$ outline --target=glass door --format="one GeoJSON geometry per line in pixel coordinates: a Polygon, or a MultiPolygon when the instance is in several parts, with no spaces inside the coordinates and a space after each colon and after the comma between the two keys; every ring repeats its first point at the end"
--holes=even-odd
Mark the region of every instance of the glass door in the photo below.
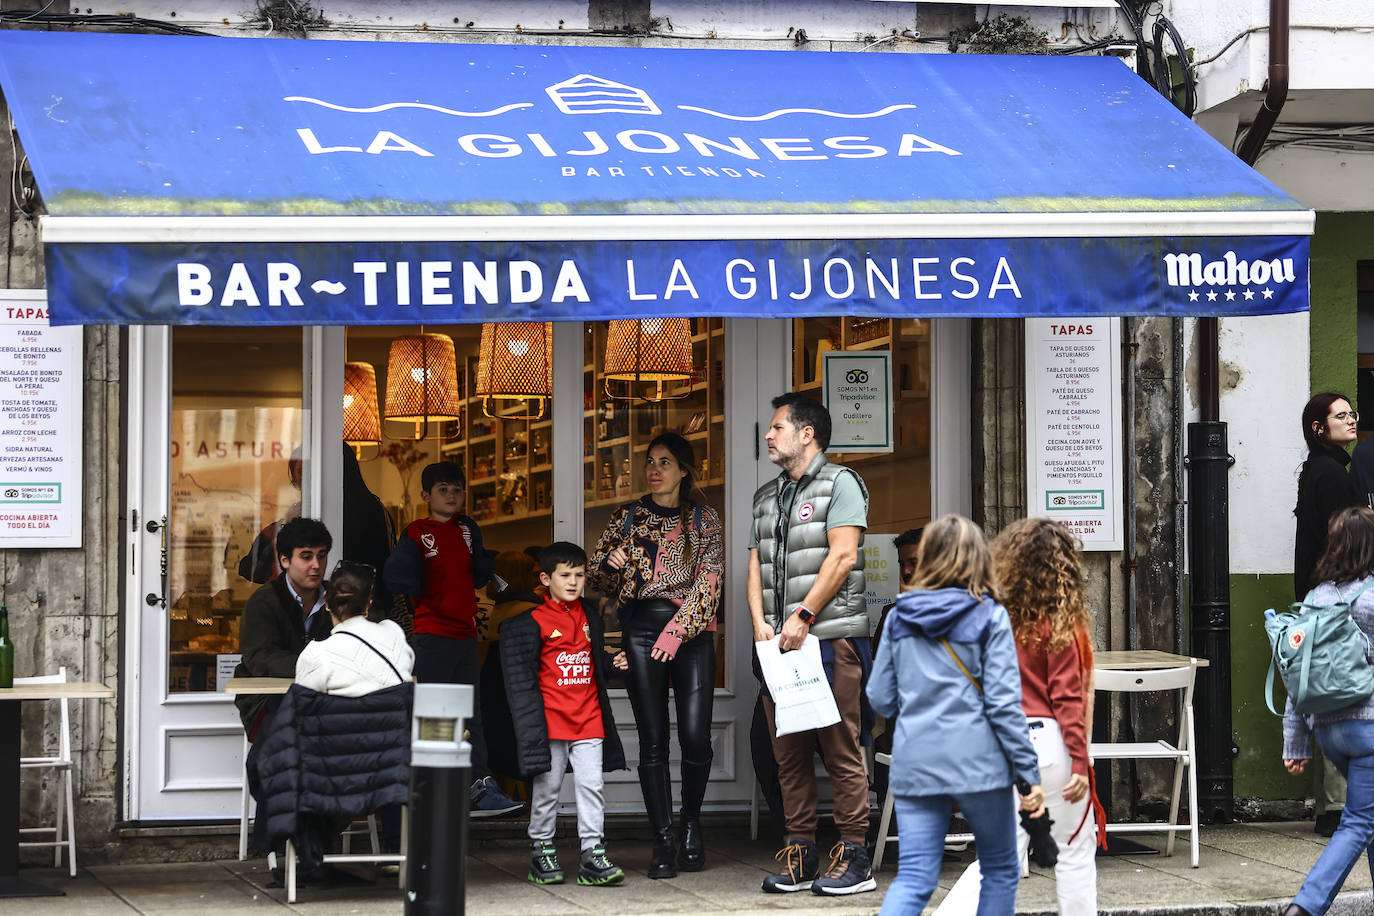
{"type": "Polygon", "coordinates": [[[302,481],[309,472],[311,456],[303,448],[308,412],[304,398],[302,330],[298,328],[214,328],[182,327],[131,330],[131,366],[141,369],[131,390],[131,428],[140,460],[130,463],[132,493],[129,616],[132,701],[125,706],[137,748],[127,759],[132,774],[130,816],[136,819],[236,817],[242,780],[242,732],[237,713],[223,687],[238,661],[238,623],[247,598],[277,572],[271,542],[277,526],[302,512],[302,481]]]}

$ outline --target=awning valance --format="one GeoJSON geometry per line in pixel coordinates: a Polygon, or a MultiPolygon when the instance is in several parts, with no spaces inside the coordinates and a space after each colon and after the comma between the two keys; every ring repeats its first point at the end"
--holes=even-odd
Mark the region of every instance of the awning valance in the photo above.
{"type": "Polygon", "coordinates": [[[46,205],[43,229],[51,318],[58,323],[353,324],[653,316],[1266,314],[1305,310],[1311,212],[1233,157],[1115,59],[874,53],[827,53],[273,40],[12,31],[0,33],[0,80],[46,205]]]}

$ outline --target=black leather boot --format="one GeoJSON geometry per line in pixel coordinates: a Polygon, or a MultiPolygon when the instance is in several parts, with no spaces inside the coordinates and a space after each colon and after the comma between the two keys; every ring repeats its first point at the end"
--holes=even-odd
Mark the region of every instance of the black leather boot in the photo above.
{"type": "Polygon", "coordinates": [[[650,765],[641,765],[638,770],[647,814],[653,833],[652,857],[648,877],[652,879],[676,878],[676,846],[671,821],[671,789],[670,772],[667,765],[650,765]]]}
{"type": "Polygon", "coordinates": [[[678,856],[678,868],[686,873],[704,870],[704,845],[700,821],[701,808],[709,777],[711,762],[700,763],[685,761],[681,763],[682,786],[682,799],[680,813],[681,843],[678,856]]]}

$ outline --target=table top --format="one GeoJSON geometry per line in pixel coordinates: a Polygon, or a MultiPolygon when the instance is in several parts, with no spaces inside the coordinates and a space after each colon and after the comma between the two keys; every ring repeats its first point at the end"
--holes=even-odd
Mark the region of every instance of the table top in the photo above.
{"type": "Polygon", "coordinates": [[[231,695],[276,695],[285,694],[294,682],[294,678],[256,677],[239,677],[230,679],[225,683],[224,693],[231,695]]]}
{"type": "Polygon", "coordinates": [[[8,688],[0,688],[0,701],[44,700],[48,699],[113,698],[116,694],[115,690],[98,683],[88,682],[67,682],[63,683],[21,684],[8,688]]]}
{"type": "MultiPolygon", "coordinates": [[[[1130,651],[1100,651],[1094,653],[1094,667],[1109,670],[1149,670],[1187,666],[1193,660],[1188,656],[1175,654],[1158,650],[1132,650],[1130,651]]],[[[1205,658],[1196,658],[1198,668],[1209,667],[1210,661],[1205,658]]]]}

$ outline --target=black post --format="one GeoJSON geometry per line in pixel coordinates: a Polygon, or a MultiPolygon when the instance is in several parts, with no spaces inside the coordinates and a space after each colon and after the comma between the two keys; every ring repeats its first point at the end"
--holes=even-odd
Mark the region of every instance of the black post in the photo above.
{"type": "Polygon", "coordinates": [[[404,908],[405,916],[462,916],[465,907],[466,853],[468,829],[470,768],[414,767],[411,772],[410,811],[410,830],[407,873],[407,890],[404,908]]]}
{"type": "Polygon", "coordinates": [[[469,685],[419,684],[415,690],[412,732],[408,843],[404,911],[407,916],[464,916],[465,904],[471,751],[470,745],[462,740],[464,721],[473,715],[474,689],[469,685]]]}
{"type": "Polygon", "coordinates": [[[1226,424],[1213,419],[1189,424],[1186,464],[1189,484],[1189,558],[1191,582],[1191,653],[1209,660],[1209,668],[1200,670],[1194,705],[1198,746],[1199,815],[1204,822],[1230,822],[1234,816],[1233,763],[1237,750],[1233,742],[1231,702],[1228,512],[1228,469],[1233,460],[1228,453],[1226,424]]]}

